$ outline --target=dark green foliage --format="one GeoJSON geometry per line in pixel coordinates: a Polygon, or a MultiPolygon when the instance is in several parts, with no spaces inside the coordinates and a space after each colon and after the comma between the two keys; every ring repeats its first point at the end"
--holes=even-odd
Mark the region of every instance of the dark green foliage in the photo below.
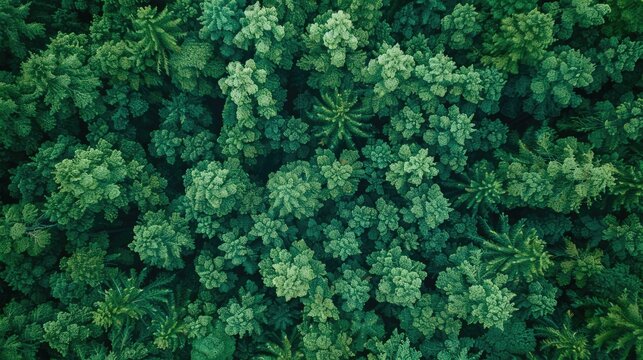
{"type": "Polygon", "coordinates": [[[319,140],[320,145],[324,145],[329,147],[334,148],[341,144],[345,143],[350,147],[354,147],[355,143],[353,137],[367,137],[369,126],[368,120],[371,116],[366,108],[362,105],[358,105],[358,98],[355,93],[348,91],[341,92],[336,90],[333,92],[322,92],[319,99],[315,99],[312,110],[308,115],[310,119],[314,121],[316,126],[315,135],[319,140]]]}
{"type": "Polygon", "coordinates": [[[624,360],[643,358],[643,276],[643,81],[643,3],[639,0],[251,0],[0,0],[0,175],[4,186],[0,187],[0,360],[71,359],[96,360],[192,359],[197,360],[318,360],[517,359],[624,360]]]}

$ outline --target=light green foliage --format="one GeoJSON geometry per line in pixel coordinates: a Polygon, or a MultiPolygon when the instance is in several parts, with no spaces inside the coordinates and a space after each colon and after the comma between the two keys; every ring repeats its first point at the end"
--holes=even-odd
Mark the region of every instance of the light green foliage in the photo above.
{"type": "Polygon", "coordinates": [[[380,277],[376,293],[377,300],[403,306],[411,306],[419,299],[421,294],[420,289],[422,282],[427,274],[424,270],[426,266],[420,262],[415,261],[403,254],[400,247],[395,247],[387,251],[383,250],[370,254],[367,261],[371,266],[369,273],[380,277]]]}
{"type": "Polygon", "coordinates": [[[184,267],[184,262],[182,258],[185,252],[194,249],[194,241],[189,232],[187,221],[177,213],[173,213],[169,216],[164,211],[148,212],[144,214],[139,224],[134,227],[134,240],[127,246],[138,254],[142,261],[147,264],[170,270],[184,267]]]}
{"type": "Polygon", "coordinates": [[[418,186],[436,176],[438,173],[433,157],[428,155],[428,150],[417,146],[411,146],[403,144],[398,151],[398,161],[391,163],[386,174],[386,179],[400,192],[404,193],[411,186],[418,186]]]}
{"type": "Polygon", "coordinates": [[[353,26],[350,14],[344,12],[340,10],[327,16],[323,16],[316,22],[308,26],[307,32],[304,36],[304,44],[310,49],[310,55],[303,57],[299,65],[303,69],[313,69],[319,72],[326,72],[330,66],[339,68],[344,66],[347,60],[347,56],[358,49],[359,42],[358,37],[354,35],[353,26]]]}
{"type": "Polygon", "coordinates": [[[334,258],[338,258],[344,262],[349,256],[357,255],[361,253],[360,247],[361,243],[353,231],[343,229],[339,221],[333,220],[330,224],[325,227],[323,231],[328,240],[324,242],[324,250],[334,258]]]}
{"type": "Polygon", "coordinates": [[[441,21],[441,25],[442,30],[449,34],[447,44],[451,49],[465,49],[471,47],[473,38],[481,31],[481,27],[479,23],[480,15],[476,12],[476,8],[470,4],[456,4],[451,14],[444,16],[441,21]]]}
{"type": "Polygon", "coordinates": [[[471,138],[472,134],[475,130],[472,121],[473,116],[461,113],[459,108],[454,105],[447,109],[441,105],[435,115],[429,115],[429,129],[424,134],[423,138],[426,143],[436,149],[439,156],[440,163],[457,172],[462,171],[467,160],[465,143],[471,138]]]}
{"type": "Polygon", "coordinates": [[[519,64],[536,65],[545,55],[545,51],[553,41],[554,25],[554,19],[548,14],[544,14],[535,8],[527,13],[517,13],[502,19],[499,31],[490,34],[484,44],[485,55],[482,56],[482,62],[496,67],[501,70],[517,74],[519,64]]]}
{"type": "Polygon", "coordinates": [[[488,224],[483,223],[486,234],[481,236],[475,234],[474,238],[482,242],[482,248],[488,268],[497,271],[522,277],[528,282],[544,277],[545,273],[553,264],[551,255],[545,249],[545,243],[538,235],[535,229],[526,227],[524,218],[510,226],[508,218],[504,213],[500,218],[499,230],[494,230],[488,224]]]}
{"type": "Polygon", "coordinates": [[[163,183],[152,183],[146,184],[141,182],[144,178],[145,166],[134,160],[125,160],[121,151],[113,149],[111,144],[102,140],[94,147],[76,150],[73,158],[63,160],[55,165],[53,175],[58,188],[48,199],[46,205],[46,213],[50,220],[63,225],[68,225],[75,221],[91,222],[94,214],[101,214],[109,221],[114,221],[118,215],[119,210],[126,208],[129,203],[138,199],[141,193],[136,194],[134,185],[138,185],[152,193],[164,187],[163,183]]]}
{"type": "Polygon", "coordinates": [[[349,359],[354,355],[350,348],[352,340],[348,334],[339,327],[341,325],[327,322],[323,323],[301,324],[299,332],[303,332],[302,341],[305,351],[304,355],[306,359],[322,360],[327,359],[349,359]]]}
{"type": "Polygon", "coordinates": [[[375,84],[373,90],[375,97],[373,100],[374,110],[387,106],[392,106],[397,104],[397,94],[407,95],[411,92],[411,88],[408,84],[415,64],[413,57],[404,53],[400,48],[399,43],[392,46],[385,43],[381,46],[380,53],[376,58],[369,61],[368,65],[364,70],[363,75],[367,82],[375,84]]]}
{"type": "Polygon", "coordinates": [[[278,24],[278,20],[277,10],[273,7],[264,7],[258,2],[253,5],[248,6],[244,12],[244,17],[240,19],[241,28],[233,39],[233,44],[247,51],[250,45],[254,45],[257,58],[266,59],[276,64],[281,64],[289,68],[292,62],[290,51],[285,43],[286,31],[284,26],[278,24]]]}
{"type": "Polygon", "coordinates": [[[586,335],[582,331],[573,329],[571,321],[571,312],[567,312],[564,316],[562,326],[557,326],[541,327],[536,329],[540,336],[545,337],[542,341],[542,347],[550,351],[549,354],[555,358],[568,360],[585,360],[590,359],[591,353],[589,349],[589,342],[586,335]]]}
{"type": "Polygon", "coordinates": [[[228,287],[228,282],[231,280],[225,271],[225,261],[223,257],[213,257],[211,253],[207,251],[203,251],[195,258],[195,271],[199,277],[200,283],[208,290],[220,288],[225,291],[228,287]]]}
{"type": "Polygon", "coordinates": [[[310,292],[309,296],[302,299],[302,303],[304,304],[304,313],[309,317],[320,323],[326,323],[329,319],[334,320],[339,320],[339,312],[331,299],[333,292],[326,286],[318,285],[310,292]]]}
{"type": "Polygon", "coordinates": [[[418,95],[425,103],[421,104],[426,111],[435,112],[439,104],[438,99],[445,98],[455,103],[461,97],[472,103],[477,103],[480,99],[480,93],[482,89],[482,79],[479,73],[471,67],[464,67],[458,68],[453,59],[443,53],[438,53],[425,61],[417,61],[419,65],[415,69],[416,76],[420,80],[417,91],[418,95]]]}
{"type": "Polygon", "coordinates": [[[451,338],[458,335],[462,326],[461,321],[448,314],[446,310],[446,300],[436,294],[431,295],[424,293],[414,306],[403,309],[399,316],[402,328],[412,337],[416,337],[420,334],[428,338],[432,338],[437,332],[443,333],[451,338]]]}
{"type": "Polygon", "coordinates": [[[211,360],[376,360],[643,359],[641,305],[643,250],[643,195],[642,0],[176,0],[168,2],[133,0],[0,0],[0,176],[5,186],[0,187],[0,360],[65,359],[108,360],[178,359],[211,360]]]}
{"type": "Polygon", "coordinates": [[[566,213],[579,210],[582,204],[589,203],[614,184],[614,167],[610,164],[602,164],[594,160],[594,155],[587,145],[578,141],[574,138],[555,139],[550,129],[544,128],[536,133],[534,139],[528,143],[520,142],[518,154],[509,156],[502,154],[498,172],[507,180],[507,190],[509,203],[520,204],[527,204],[534,207],[547,207],[559,212],[566,213]]]}
{"type": "Polygon", "coordinates": [[[184,177],[185,188],[190,217],[196,220],[198,224],[198,231],[212,238],[219,225],[217,221],[213,216],[222,217],[234,211],[247,212],[253,204],[253,186],[246,172],[241,168],[240,163],[237,159],[230,159],[223,163],[216,161],[204,161],[188,171],[184,177]]]}
{"type": "Polygon", "coordinates": [[[320,199],[321,183],[321,178],[308,163],[300,161],[298,162],[292,162],[283,167],[277,172],[270,174],[267,186],[269,192],[270,206],[270,210],[280,217],[283,217],[291,215],[298,219],[311,216],[321,207],[320,199]]]}
{"type": "Polygon", "coordinates": [[[419,360],[422,358],[422,354],[411,346],[409,339],[402,334],[398,333],[397,329],[393,331],[393,332],[390,338],[384,342],[380,341],[373,342],[370,347],[372,352],[367,355],[367,359],[371,360],[384,359],[411,360],[419,360]]]}
{"type": "Polygon", "coordinates": [[[265,311],[267,306],[263,304],[263,294],[255,294],[258,288],[254,283],[249,282],[239,291],[238,299],[230,299],[226,305],[217,311],[224,324],[225,333],[232,336],[244,337],[246,334],[250,336],[260,334],[261,330],[261,323],[265,323],[265,311]]]}
{"type": "Polygon", "coordinates": [[[278,248],[270,250],[269,257],[264,258],[259,264],[260,271],[265,285],[276,289],[277,296],[284,297],[286,301],[296,298],[306,296],[309,291],[311,282],[325,274],[325,268],[324,264],[314,258],[314,253],[306,244],[303,240],[298,240],[291,245],[288,249],[278,248]]]}
{"type": "Polygon", "coordinates": [[[390,231],[396,231],[399,227],[399,209],[393,204],[389,202],[382,198],[380,198],[376,201],[377,217],[378,222],[377,229],[381,235],[385,235],[390,231]]]}
{"type": "Polygon", "coordinates": [[[467,209],[471,209],[474,213],[480,211],[484,212],[491,211],[496,212],[505,192],[502,181],[498,177],[492,166],[488,161],[484,161],[477,162],[470,168],[469,173],[463,174],[464,181],[460,182],[449,182],[448,185],[463,191],[456,199],[453,204],[456,207],[463,206],[467,209]]]}
{"type": "Polygon", "coordinates": [[[425,235],[431,230],[437,227],[449,218],[449,213],[453,210],[450,206],[449,200],[445,198],[438,185],[434,184],[430,186],[424,184],[421,186],[410,190],[405,196],[410,202],[409,207],[402,209],[403,218],[405,222],[413,224],[414,223],[418,224],[422,233],[425,235]]]}
{"type": "Polygon", "coordinates": [[[230,262],[234,266],[244,265],[249,273],[253,273],[257,266],[250,261],[254,256],[254,252],[248,245],[249,239],[245,236],[240,236],[234,231],[225,233],[221,237],[222,244],[217,248],[224,253],[223,258],[230,262]]]}
{"type": "Polygon", "coordinates": [[[370,128],[370,124],[364,121],[371,117],[371,113],[365,108],[363,104],[358,105],[358,97],[354,92],[346,91],[341,92],[336,90],[333,92],[321,92],[319,100],[316,98],[312,107],[312,111],[308,113],[308,117],[315,122],[314,132],[321,144],[326,144],[331,148],[335,148],[342,144],[346,143],[349,147],[354,147],[355,143],[353,137],[368,137],[368,131],[370,128]]]}
{"type": "Polygon", "coordinates": [[[75,350],[80,350],[84,341],[91,337],[95,337],[99,335],[100,331],[95,325],[91,324],[92,315],[90,308],[85,307],[71,306],[69,312],[59,312],[56,316],[55,320],[50,321],[43,324],[44,334],[43,338],[51,347],[57,351],[64,357],[68,356],[70,352],[74,353],[75,350]]]}
{"type": "Polygon", "coordinates": [[[444,292],[448,297],[447,312],[470,323],[479,323],[485,328],[495,327],[502,330],[506,321],[511,318],[513,312],[517,311],[512,300],[516,295],[504,287],[509,279],[506,274],[486,271],[485,264],[482,259],[482,250],[468,250],[461,247],[450,259],[454,266],[449,267],[438,275],[436,287],[444,292]]]}
{"type": "Polygon", "coordinates": [[[543,8],[547,11],[557,15],[560,19],[560,23],[557,24],[556,37],[562,40],[569,39],[572,35],[574,28],[577,27],[581,29],[593,27],[604,23],[604,17],[611,12],[610,5],[598,3],[594,0],[562,0],[562,1],[544,5],[543,8]]]}
{"type": "Polygon", "coordinates": [[[594,340],[596,347],[603,348],[609,353],[614,353],[621,358],[624,359],[633,354],[637,358],[643,355],[643,305],[638,297],[637,292],[629,296],[626,292],[614,303],[609,306],[606,314],[597,315],[590,320],[588,326],[591,329],[596,329],[597,333],[594,340]]]}
{"type": "Polygon", "coordinates": [[[565,50],[557,54],[551,53],[543,59],[538,68],[538,73],[532,80],[530,86],[532,93],[530,100],[526,104],[527,110],[531,112],[539,119],[543,119],[548,115],[554,114],[555,110],[567,107],[575,107],[579,105],[582,100],[580,96],[573,91],[577,88],[582,88],[590,84],[593,80],[592,75],[595,67],[587,57],[583,56],[578,50],[565,50]]]}
{"type": "Polygon", "coordinates": [[[138,8],[136,16],[132,21],[134,31],[132,37],[134,41],[135,53],[143,61],[150,58],[155,61],[157,73],[160,73],[162,68],[167,75],[169,72],[169,55],[180,50],[176,40],[184,36],[179,27],[181,20],[172,18],[171,14],[166,8],[159,12],[158,9],[149,6],[138,8]]]}
{"type": "Polygon", "coordinates": [[[228,64],[227,69],[228,76],[219,80],[219,85],[224,94],[228,95],[230,100],[236,105],[236,118],[240,125],[249,128],[253,128],[256,122],[254,110],[256,107],[257,115],[266,118],[270,118],[277,115],[276,102],[270,89],[269,81],[272,81],[269,75],[269,71],[261,65],[251,59],[242,64],[239,62],[232,62],[228,64]]]}
{"type": "Polygon", "coordinates": [[[370,287],[369,283],[366,279],[367,275],[366,271],[359,269],[353,269],[343,265],[341,277],[336,280],[333,285],[340,297],[344,300],[342,304],[342,310],[346,311],[361,310],[366,302],[369,298],[370,287]]]}
{"type": "Polygon", "coordinates": [[[225,0],[207,0],[202,2],[202,8],[203,12],[199,19],[202,26],[200,30],[200,36],[205,39],[222,42],[220,49],[223,55],[228,56],[233,55],[234,51],[233,39],[241,28],[240,20],[242,17],[242,12],[246,2],[245,0],[235,0],[231,1],[225,0]]]}
{"type": "Polygon", "coordinates": [[[41,253],[51,242],[51,228],[53,225],[48,224],[44,221],[42,211],[32,203],[8,205],[2,206],[0,221],[0,254],[6,255],[10,253],[26,253],[31,256],[35,256],[41,253]]]}
{"type": "Polygon", "coordinates": [[[112,328],[119,330],[131,321],[136,320],[153,315],[158,311],[157,305],[167,302],[167,295],[171,291],[163,287],[172,279],[159,279],[145,286],[141,286],[147,274],[145,270],[136,276],[134,270],[127,279],[122,274],[112,281],[111,287],[104,291],[102,299],[96,302],[92,314],[94,324],[104,328],[112,328]]]}
{"type": "Polygon", "coordinates": [[[338,159],[330,150],[318,150],[316,158],[317,165],[320,173],[325,180],[326,190],[328,197],[334,199],[342,196],[353,195],[357,190],[358,185],[363,173],[362,164],[359,160],[359,153],[354,150],[343,150],[338,159]]]}

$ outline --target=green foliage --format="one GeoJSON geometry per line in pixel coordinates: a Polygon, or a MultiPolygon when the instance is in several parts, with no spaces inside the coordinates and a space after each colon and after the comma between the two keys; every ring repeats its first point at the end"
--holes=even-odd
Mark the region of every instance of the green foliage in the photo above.
{"type": "Polygon", "coordinates": [[[15,253],[26,253],[31,256],[35,256],[39,254],[50,244],[52,235],[50,230],[53,225],[44,222],[42,211],[32,203],[8,205],[2,206],[2,217],[0,217],[0,253],[4,254],[15,253]]]}
{"type": "Polygon", "coordinates": [[[367,109],[362,105],[357,105],[358,101],[357,95],[352,92],[341,92],[337,91],[331,92],[322,92],[319,99],[316,98],[308,117],[315,123],[314,132],[322,145],[327,145],[331,148],[337,147],[341,144],[345,143],[350,147],[354,147],[355,143],[352,137],[367,137],[370,124],[363,122],[371,116],[367,109]]]}
{"type": "Polygon", "coordinates": [[[441,21],[441,29],[448,34],[447,43],[452,49],[466,49],[471,47],[473,39],[481,30],[481,27],[479,21],[480,16],[473,5],[469,4],[456,4],[451,14],[444,16],[441,21]]]}
{"type": "Polygon", "coordinates": [[[291,245],[289,249],[277,248],[270,250],[269,257],[263,258],[259,264],[260,271],[265,285],[271,287],[275,288],[277,296],[283,297],[288,301],[294,298],[302,297],[307,295],[310,289],[312,281],[321,277],[325,274],[325,265],[319,261],[314,259],[314,253],[306,244],[303,240],[298,240],[291,245]]]}
{"type": "Polygon", "coordinates": [[[182,253],[186,251],[194,249],[194,241],[190,235],[186,220],[181,217],[178,213],[174,213],[167,217],[164,211],[158,211],[145,213],[140,224],[134,227],[134,239],[128,246],[139,255],[142,261],[147,264],[164,268],[170,270],[184,267],[184,263],[182,259],[182,253]]]}
{"type": "Polygon", "coordinates": [[[405,306],[411,306],[419,299],[421,294],[420,289],[422,282],[427,274],[424,270],[425,266],[421,263],[413,260],[407,256],[403,255],[400,247],[395,247],[388,251],[383,250],[371,254],[368,258],[368,262],[371,266],[369,272],[374,275],[381,277],[376,292],[376,297],[378,301],[387,302],[394,304],[405,306]]]}
{"type": "Polygon", "coordinates": [[[141,286],[147,274],[145,270],[138,275],[132,272],[128,278],[123,275],[116,277],[110,287],[103,292],[102,300],[97,301],[94,305],[95,309],[92,313],[94,324],[106,328],[122,329],[128,322],[150,316],[158,312],[157,305],[167,301],[167,296],[170,290],[163,288],[171,279],[159,279],[145,286],[141,286]]]}
{"type": "Polygon", "coordinates": [[[545,55],[545,51],[554,40],[554,19],[548,14],[544,14],[535,8],[527,13],[518,13],[502,18],[498,33],[489,33],[484,45],[485,54],[481,59],[483,63],[492,65],[501,70],[517,74],[519,64],[535,66],[545,55]]]}
{"type": "Polygon", "coordinates": [[[561,326],[551,326],[538,328],[539,335],[545,338],[542,342],[542,347],[550,351],[551,356],[562,359],[567,359],[580,360],[589,359],[591,354],[588,347],[588,340],[586,335],[579,331],[573,329],[571,321],[571,312],[566,313],[561,326]]]}
{"type": "Polygon", "coordinates": [[[403,192],[411,186],[418,186],[436,176],[439,173],[435,166],[434,158],[428,155],[428,149],[417,149],[417,146],[413,148],[406,144],[401,146],[398,152],[398,157],[400,161],[394,162],[389,166],[389,170],[386,174],[386,178],[398,191],[403,192]]]}
{"type": "Polygon", "coordinates": [[[188,215],[198,223],[197,231],[212,238],[221,224],[212,216],[222,217],[236,210],[245,214],[252,205],[254,200],[252,195],[253,187],[247,174],[241,167],[238,159],[230,159],[223,163],[216,161],[202,161],[184,175],[185,190],[188,206],[188,215]]]}
{"type": "Polygon", "coordinates": [[[560,139],[556,139],[551,129],[544,128],[534,134],[533,140],[528,143],[520,141],[518,154],[512,155],[501,153],[500,158],[499,171],[507,180],[508,203],[515,202],[516,205],[524,203],[537,207],[548,207],[558,212],[566,213],[579,210],[580,206],[585,203],[589,203],[614,184],[614,168],[610,163],[602,164],[594,160],[594,155],[589,146],[571,137],[560,139]]]}
{"type": "Polygon", "coordinates": [[[237,300],[232,298],[224,307],[219,308],[218,313],[225,326],[225,333],[229,335],[236,335],[243,337],[247,334],[251,336],[261,334],[261,329],[260,324],[265,322],[265,311],[267,307],[263,304],[263,294],[255,294],[257,288],[255,284],[249,282],[241,289],[237,300]]]}
{"type": "Polygon", "coordinates": [[[626,359],[630,353],[639,358],[643,353],[643,319],[642,314],[643,306],[636,293],[632,297],[625,293],[614,304],[610,304],[605,315],[597,315],[590,320],[588,327],[597,331],[594,341],[597,347],[604,347],[608,353],[615,353],[619,358],[626,359]]]}
{"type": "Polygon", "coordinates": [[[339,83],[339,68],[343,68],[346,64],[350,66],[359,61],[360,54],[357,50],[365,34],[355,29],[349,13],[339,10],[335,12],[323,14],[317,17],[315,22],[308,26],[302,38],[304,46],[308,49],[308,53],[299,60],[298,65],[302,70],[313,70],[324,75],[318,82],[325,87],[337,87],[339,83]]]}
{"type": "Polygon", "coordinates": [[[411,347],[410,342],[403,334],[399,334],[396,329],[386,342],[377,341],[371,345],[373,352],[367,355],[368,360],[383,359],[415,360],[421,359],[422,357],[420,352],[411,347]]]}
{"type": "Polygon", "coordinates": [[[516,295],[504,287],[509,279],[507,275],[499,272],[488,271],[484,266],[485,264],[482,259],[482,250],[468,250],[461,247],[455,254],[451,255],[450,260],[455,266],[449,267],[438,275],[436,286],[447,294],[448,298],[447,312],[470,323],[479,323],[485,328],[495,327],[502,330],[505,323],[516,309],[512,300],[516,295]]]}
{"type": "Polygon", "coordinates": [[[313,215],[321,205],[320,201],[321,179],[309,164],[302,161],[297,162],[292,162],[284,166],[278,171],[270,175],[267,185],[269,193],[270,205],[270,209],[280,217],[291,215],[299,219],[313,215]]]}
{"type": "Polygon", "coordinates": [[[0,176],[5,186],[0,188],[0,360],[58,359],[117,360],[168,359],[266,360],[509,359],[641,359],[641,304],[643,184],[642,6],[641,0],[323,0],[172,0],[167,2],[71,0],[49,1],[0,0],[0,176]]]}
{"type": "Polygon", "coordinates": [[[84,226],[91,226],[92,215],[102,213],[106,220],[113,221],[118,217],[118,211],[126,208],[131,202],[136,201],[145,207],[145,202],[160,203],[164,200],[158,196],[154,197],[153,193],[164,188],[164,182],[147,182],[144,175],[145,166],[136,160],[125,160],[121,151],[113,149],[111,144],[104,140],[100,140],[96,146],[83,149],[76,150],[73,158],[63,160],[56,164],[52,174],[58,188],[47,200],[45,212],[51,221],[68,226],[77,221],[84,226]],[[150,193],[150,197],[146,199],[141,199],[145,192],[150,193]]]}
{"type": "Polygon", "coordinates": [[[437,151],[441,163],[454,171],[461,172],[467,160],[465,145],[466,141],[470,139],[472,134],[475,130],[472,121],[472,115],[462,114],[457,106],[452,106],[447,109],[443,107],[439,108],[435,115],[429,115],[429,129],[424,134],[423,138],[425,142],[437,151]]]}
{"type": "MultiPolygon", "coordinates": [[[[286,30],[284,26],[278,24],[279,21],[277,11],[274,7],[262,7],[258,2],[253,5],[248,6],[244,12],[244,17],[240,19],[241,28],[233,39],[233,43],[246,51],[253,44],[258,58],[266,59],[274,63],[290,68],[292,64],[291,55],[291,50],[286,43],[286,30]]],[[[290,30],[288,36],[291,37],[290,30]]]]}
{"type": "Polygon", "coordinates": [[[89,338],[98,336],[100,333],[99,329],[91,323],[92,318],[91,309],[86,307],[81,307],[71,306],[69,312],[60,312],[56,315],[56,319],[43,324],[44,334],[43,338],[50,346],[57,351],[64,357],[68,356],[71,349],[72,352],[80,350],[82,343],[89,338]]]}
{"type": "Polygon", "coordinates": [[[133,30],[132,37],[135,41],[134,46],[137,51],[136,55],[147,61],[146,57],[151,58],[155,61],[157,73],[164,70],[167,75],[169,72],[169,54],[173,52],[178,52],[180,48],[177,43],[177,39],[184,35],[178,26],[181,22],[179,19],[173,19],[167,9],[165,9],[159,13],[157,9],[149,6],[137,9],[136,18],[132,19],[133,30]]]}
{"type": "Polygon", "coordinates": [[[538,68],[538,73],[532,80],[530,87],[533,94],[530,98],[533,102],[527,101],[526,108],[538,118],[541,119],[555,111],[554,109],[578,106],[582,100],[573,90],[575,88],[583,88],[592,83],[592,73],[594,70],[594,66],[589,60],[576,50],[565,50],[558,54],[552,54],[544,58],[538,68]]]}
{"type": "Polygon", "coordinates": [[[545,251],[545,243],[538,235],[534,228],[526,228],[524,219],[510,227],[507,215],[501,215],[499,230],[493,230],[485,223],[485,236],[473,236],[481,242],[487,266],[491,269],[505,273],[511,273],[524,277],[526,281],[530,282],[545,275],[545,273],[553,264],[550,254],[545,251]]]}
{"type": "Polygon", "coordinates": [[[195,339],[192,346],[191,357],[192,360],[210,360],[214,359],[219,360],[231,360],[235,350],[235,339],[224,332],[223,325],[217,322],[217,325],[212,328],[209,335],[195,339]]]}
{"type": "Polygon", "coordinates": [[[44,35],[44,27],[42,23],[28,22],[25,21],[29,15],[31,3],[23,3],[13,0],[3,0],[0,4],[0,21],[3,25],[0,34],[0,49],[4,52],[9,52],[13,55],[19,58],[23,58],[27,54],[27,50],[25,46],[26,40],[31,40],[44,35]]]}

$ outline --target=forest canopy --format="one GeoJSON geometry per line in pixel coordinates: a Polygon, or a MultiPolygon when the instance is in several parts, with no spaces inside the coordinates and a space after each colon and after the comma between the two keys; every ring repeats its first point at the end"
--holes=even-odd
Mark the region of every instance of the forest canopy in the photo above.
{"type": "Polygon", "coordinates": [[[0,273],[0,360],[43,359],[123,360],[162,359],[223,360],[231,359],[288,360],[548,359],[591,360],[643,359],[643,2],[637,0],[57,0],[0,0],[0,273]]]}

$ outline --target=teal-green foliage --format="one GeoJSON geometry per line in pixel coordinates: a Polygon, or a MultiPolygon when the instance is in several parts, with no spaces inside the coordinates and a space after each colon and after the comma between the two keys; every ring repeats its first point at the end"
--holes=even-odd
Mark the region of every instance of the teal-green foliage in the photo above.
{"type": "Polygon", "coordinates": [[[200,360],[282,360],[553,359],[588,360],[643,359],[643,157],[643,2],[639,0],[165,0],[0,0],[0,209],[0,360],[70,359],[97,360],[189,359],[200,360]]]}

